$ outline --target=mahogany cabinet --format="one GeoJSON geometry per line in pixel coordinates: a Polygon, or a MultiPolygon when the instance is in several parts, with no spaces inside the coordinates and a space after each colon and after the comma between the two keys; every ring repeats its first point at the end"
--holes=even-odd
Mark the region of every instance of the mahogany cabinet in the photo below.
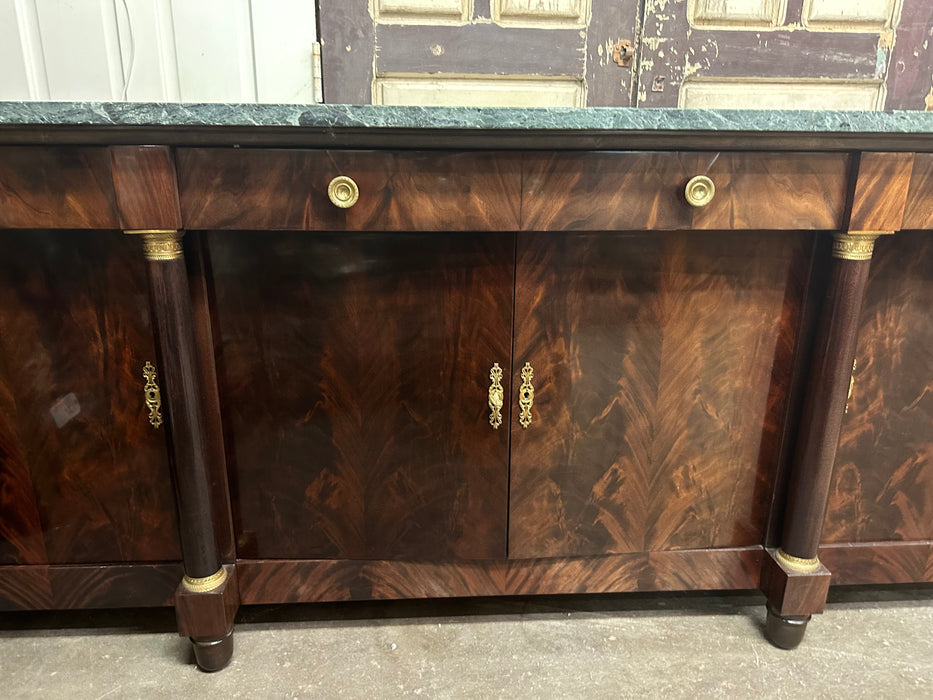
{"type": "Polygon", "coordinates": [[[201,668],[219,669],[231,658],[233,617],[239,604],[387,598],[761,588],[768,601],[768,635],[778,646],[795,647],[812,614],[821,611],[829,584],[933,581],[933,325],[932,158],[908,149],[794,148],[776,139],[737,148],[711,134],[678,147],[674,138],[636,149],[569,139],[561,148],[508,147],[482,131],[465,148],[447,141],[375,144],[353,133],[312,143],[250,142],[245,131],[221,144],[195,133],[143,147],[147,133],[121,135],[120,144],[3,145],[0,158],[0,608],[16,609],[175,604],[181,634],[192,638],[201,668]]]}

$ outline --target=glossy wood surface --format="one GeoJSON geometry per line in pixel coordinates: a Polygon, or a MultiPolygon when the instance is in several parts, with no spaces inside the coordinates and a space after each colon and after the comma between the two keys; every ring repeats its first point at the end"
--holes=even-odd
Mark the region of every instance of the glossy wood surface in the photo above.
{"type": "Polygon", "coordinates": [[[508,397],[514,252],[513,235],[494,234],[448,237],[425,235],[329,235],[212,232],[208,234],[221,353],[218,367],[238,535],[238,556],[269,558],[483,558],[505,556],[509,405],[504,406],[502,427],[494,431],[488,422],[489,370],[496,361],[504,369],[503,388],[508,397]]]}
{"type": "Polygon", "coordinates": [[[890,542],[831,544],[820,546],[819,559],[833,572],[833,583],[841,585],[889,584],[927,582],[933,583],[933,541],[915,542],[890,542]]]}
{"type": "Polygon", "coordinates": [[[838,229],[845,209],[848,156],[840,154],[702,153],[672,152],[645,153],[595,152],[591,153],[524,154],[522,230],[660,230],[715,229],[838,229]],[[708,175],[717,189],[711,202],[702,208],[688,205],[683,191],[688,181],[696,175],[708,175]]]}
{"type": "Polygon", "coordinates": [[[224,564],[234,563],[236,555],[225,447],[219,395],[217,385],[216,354],[219,350],[220,343],[212,317],[213,307],[210,283],[211,275],[204,236],[197,232],[187,232],[185,236],[185,263],[188,277],[199,375],[203,386],[205,430],[206,466],[210,488],[210,509],[218,552],[224,564]]]}
{"type": "Polygon", "coordinates": [[[903,232],[877,241],[858,329],[857,364],[847,413],[844,418],[824,528],[823,543],[853,542],[933,540],[933,313],[933,236],[926,232],[903,232]]]}
{"type": "Polygon", "coordinates": [[[830,487],[855,354],[858,320],[871,260],[856,261],[831,258],[831,270],[826,299],[821,310],[821,324],[817,329],[811,358],[804,405],[793,459],[788,476],[788,488],[783,529],[779,547],[790,556],[808,559],[816,557],[827,508],[830,487]]]}
{"type": "Polygon", "coordinates": [[[744,548],[619,554],[593,557],[455,562],[280,560],[240,560],[237,565],[242,604],[354,600],[515,595],[607,593],[643,591],[717,590],[742,590],[756,587],[763,550],[757,547],[744,548]]]}
{"type": "Polygon", "coordinates": [[[776,614],[783,616],[809,616],[823,611],[833,574],[823,565],[818,566],[816,570],[808,572],[799,572],[782,565],[774,550],[765,551],[762,563],[760,578],[760,588],[768,601],[768,608],[776,614]]]}
{"type": "Polygon", "coordinates": [[[914,153],[863,153],[859,157],[850,221],[846,228],[851,231],[896,231],[902,228],[904,215],[913,166],[914,153]]]}
{"type": "Polygon", "coordinates": [[[510,557],[522,558],[754,545],[762,543],[773,484],[804,275],[811,235],[756,232],[754,236],[738,233],[694,234],[523,234],[519,237],[513,403],[519,368],[529,361],[534,369],[535,400],[531,427],[522,430],[513,413],[510,506],[510,557]]]}
{"type": "Polygon", "coordinates": [[[933,229],[933,154],[927,153],[917,153],[914,157],[903,222],[903,229],[933,229]]]}
{"type": "Polygon", "coordinates": [[[168,437],[170,462],[174,478],[181,547],[186,576],[197,578],[207,577],[217,572],[222,562],[214,529],[213,498],[217,491],[214,481],[222,477],[207,466],[212,450],[207,413],[209,405],[201,373],[187,273],[184,258],[169,260],[147,260],[147,268],[158,350],[158,366],[161,372],[162,401],[165,411],[165,429],[168,437]]]}
{"type": "Polygon", "coordinates": [[[179,149],[176,153],[183,221],[188,229],[299,229],[365,231],[501,231],[518,229],[521,197],[521,160],[513,155],[478,153],[332,151],[247,149],[179,149]],[[337,207],[328,199],[328,183],[338,175],[350,176],[359,187],[359,199],[349,210],[337,207]]]}
{"type": "Polygon", "coordinates": [[[226,578],[218,587],[208,592],[191,592],[183,582],[179,584],[175,594],[175,607],[179,636],[209,640],[218,640],[232,631],[235,616],[240,603],[237,574],[235,565],[229,564],[224,566],[226,578]]]}
{"type": "Polygon", "coordinates": [[[178,563],[148,564],[135,563],[111,565],[69,565],[59,566],[37,565],[22,565],[0,566],[0,611],[25,610],[56,610],[102,608],[159,607],[172,605],[175,588],[183,574],[182,564],[178,563]]]}
{"type": "Polygon", "coordinates": [[[144,399],[143,364],[155,360],[145,270],[130,241],[117,231],[86,232],[8,231],[0,233],[0,508],[0,564],[18,564],[155,561],[179,559],[174,503],[166,453],[165,432],[151,427],[144,399]]]}
{"type": "Polygon", "coordinates": [[[122,229],[166,229],[173,230],[182,228],[174,163],[171,149],[166,146],[114,146],[109,149],[114,188],[122,229]]]}
{"type": "Polygon", "coordinates": [[[109,229],[119,227],[108,152],[105,147],[1,147],[0,152],[0,229],[9,228],[109,229]]]}

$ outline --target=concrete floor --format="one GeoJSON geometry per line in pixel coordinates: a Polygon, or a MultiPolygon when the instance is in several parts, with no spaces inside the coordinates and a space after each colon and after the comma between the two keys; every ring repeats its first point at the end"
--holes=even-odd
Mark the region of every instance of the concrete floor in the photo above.
{"type": "Polygon", "coordinates": [[[609,698],[640,697],[899,698],[933,698],[933,585],[907,588],[833,589],[825,614],[815,617],[800,648],[789,652],[774,648],[763,639],[764,607],[760,595],[633,595],[259,607],[241,609],[232,665],[218,674],[204,674],[190,664],[189,644],[174,634],[172,611],[107,611],[72,613],[14,613],[0,617],[0,696],[7,698],[246,697],[392,698],[609,698]]]}

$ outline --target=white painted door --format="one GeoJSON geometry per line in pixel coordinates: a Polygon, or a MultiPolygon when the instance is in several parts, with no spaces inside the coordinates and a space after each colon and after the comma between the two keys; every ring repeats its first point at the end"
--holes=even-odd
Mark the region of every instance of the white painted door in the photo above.
{"type": "Polygon", "coordinates": [[[312,59],[316,35],[315,0],[0,0],[0,100],[107,100],[215,102],[287,102],[308,103],[314,101],[312,59]]]}

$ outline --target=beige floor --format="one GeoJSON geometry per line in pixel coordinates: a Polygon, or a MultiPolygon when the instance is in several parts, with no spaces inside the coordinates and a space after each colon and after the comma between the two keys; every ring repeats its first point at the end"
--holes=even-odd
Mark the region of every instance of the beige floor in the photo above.
{"type": "Polygon", "coordinates": [[[185,697],[190,698],[262,697],[377,698],[609,698],[632,697],[685,698],[933,698],[933,586],[893,589],[834,589],[825,615],[814,618],[802,647],[790,652],[775,649],[762,638],[764,611],[759,595],[602,596],[373,604],[249,608],[241,611],[233,664],[218,674],[204,674],[191,665],[187,641],[175,636],[171,611],[4,615],[0,622],[0,697],[69,698],[185,697]]]}

